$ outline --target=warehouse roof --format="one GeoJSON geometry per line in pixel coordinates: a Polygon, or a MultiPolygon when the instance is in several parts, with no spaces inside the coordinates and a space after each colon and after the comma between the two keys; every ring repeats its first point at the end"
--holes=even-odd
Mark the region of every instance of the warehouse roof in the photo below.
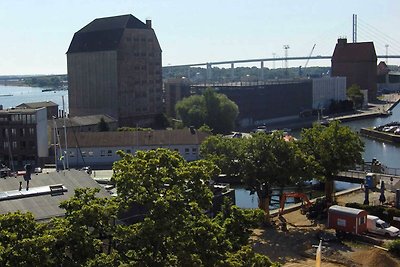
{"type": "MultiPolygon", "coordinates": [[[[68,127],[73,127],[86,126],[97,125],[100,121],[102,117],[106,123],[115,123],[118,121],[117,120],[107,115],[101,115],[100,114],[96,115],[80,116],[70,117],[65,119],[65,125],[68,127]]],[[[58,128],[62,128],[64,124],[64,118],[58,118],[60,119],[56,119],[56,124],[58,128]]],[[[54,125],[52,121],[49,121],[49,126],[53,127],[53,125],[54,125]]]]}
{"type": "Polygon", "coordinates": [[[352,62],[371,61],[376,62],[377,58],[373,42],[348,43],[347,44],[347,39],[339,39],[337,44],[336,44],[334,52],[332,58],[332,62],[352,62]]]}
{"type": "Polygon", "coordinates": [[[22,108],[27,107],[25,108],[30,108],[34,109],[44,107],[50,107],[57,106],[58,108],[58,104],[55,103],[51,101],[44,101],[40,102],[35,102],[27,103],[23,103],[15,107],[20,108],[22,108]]]}
{"type": "Polygon", "coordinates": [[[0,180],[0,193],[3,195],[14,195],[19,192],[26,194],[30,191],[52,185],[61,184],[65,187],[67,191],[56,194],[31,194],[21,198],[15,198],[11,199],[5,198],[0,201],[0,214],[17,211],[26,212],[30,212],[34,214],[36,220],[46,220],[55,217],[64,216],[65,210],[60,208],[59,207],[60,203],[74,196],[74,193],[77,188],[97,188],[101,191],[96,195],[99,197],[108,197],[111,195],[95,181],[84,171],[72,170],[66,170],[66,171],[32,174],[30,184],[30,189],[26,191],[24,181],[22,190],[18,191],[20,178],[9,177],[0,180]]]}
{"type": "MultiPolygon", "coordinates": [[[[174,145],[188,145],[201,144],[209,134],[207,133],[194,130],[184,129],[177,130],[163,130],[141,131],[120,131],[98,132],[82,132],[73,134],[68,132],[68,147],[110,147],[133,146],[151,146],[174,145]]],[[[65,140],[61,140],[62,143],[65,140]]]]}
{"type": "Polygon", "coordinates": [[[131,29],[148,29],[147,25],[135,17],[129,14],[130,15],[113,16],[115,17],[98,18],[94,20],[77,32],[75,33],[68,50],[67,53],[89,52],[102,51],[116,50],[120,42],[124,29],[128,28],[131,29]]]}

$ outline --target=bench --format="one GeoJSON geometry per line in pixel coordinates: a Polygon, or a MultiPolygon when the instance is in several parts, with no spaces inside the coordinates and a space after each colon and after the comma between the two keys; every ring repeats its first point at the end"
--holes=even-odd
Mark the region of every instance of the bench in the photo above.
{"type": "Polygon", "coordinates": [[[49,186],[51,193],[56,192],[61,192],[59,191],[63,192],[64,190],[63,184],[56,184],[52,185],[49,185],[49,186]]]}

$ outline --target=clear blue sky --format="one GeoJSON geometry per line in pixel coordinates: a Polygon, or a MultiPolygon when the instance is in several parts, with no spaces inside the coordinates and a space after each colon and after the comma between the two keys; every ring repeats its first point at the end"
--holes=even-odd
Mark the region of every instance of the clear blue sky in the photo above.
{"type": "MultiPolygon", "coordinates": [[[[283,45],[289,44],[289,56],[307,56],[315,42],[316,46],[313,55],[331,55],[338,36],[346,36],[350,42],[352,38],[352,13],[358,14],[358,41],[374,41],[377,54],[385,54],[385,44],[389,44],[389,53],[400,55],[400,0],[337,0],[333,1],[291,0],[204,0],[198,1],[180,0],[13,0],[0,0],[0,75],[19,74],[66,74],[66,52],[74,33],[97,17],[131,14],[143,21],[151,19],[163,52],[163,66],[170,65],[240,59],[272,57],[274,52],[277,56],[284,56],[283,45]]],[[[330,61],[314,62],[310,61],[309,65],[330,65],[330,61]]],[[[289,66],[305,65],[305,62],[290,62],[289,66]]],[[[400,64],[400,60],[389,59],[389,64],[400,64]]],[[[282,67],[282,62],[277,62],[275,67],[282,67]]],[[[266,63],[266,67],[271,67],[273,63],[266,63]]]]}

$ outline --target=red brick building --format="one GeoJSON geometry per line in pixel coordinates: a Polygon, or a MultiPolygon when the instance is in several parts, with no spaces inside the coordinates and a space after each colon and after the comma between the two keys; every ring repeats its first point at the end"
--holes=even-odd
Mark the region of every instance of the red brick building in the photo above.
{"type": "Polygon", "coordinates": [[[347,88],[355,84],[359,85],[362,90],[368,90],[368,100],[371,101],[375,100],[377,89],[377,79],[376,75],[377,71],[377,57],[373,42],[347,43],[347,39],[341,38],[343,39],[338,39],[331,61],[331,76],[341,76],[347,78],[347,88]]]}

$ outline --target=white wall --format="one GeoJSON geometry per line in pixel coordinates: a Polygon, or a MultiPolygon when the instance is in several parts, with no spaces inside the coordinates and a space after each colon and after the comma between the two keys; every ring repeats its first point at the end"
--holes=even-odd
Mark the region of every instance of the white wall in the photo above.
{"type": "Polygon", "coordinates": [[[312,91],[313,99],[313,106],[312,104],[313,109],[325,108],[329,107],[332,100],[338,101],[342,101],[347,99],[346,94],[346,77],[325,77],[323,78],[319,78],[313,79],[313,87],[312,91]]]}
{"type": "Polygon", "coordinates": [[[78,148],[68,148],[69,162],[69,167],[79,167],[87,165],[91,166],[102,165],[110,165],[114,162],[121,159],[116,153],[118,150],[122,150],[127,153],[135,154],[136,151],[141,150],[148,150],[160,148],[167,148],[173,150],[178,151],[185,160],[190,161],[199,159],[199,149],[200,145],[173,145],[169,146],[163,145],[165,146],[144,146],[114,147],[78,148]]]}
{"type": "Polygon", "coordinates": [[[48,140],[47,119],[47,110],[44,106],[44,108],[38,109],[36,113],[36,118],[37,124],[36,122],[37,143],[37,151],[38,157],[47,157],[48,155],[48,140]]]}

